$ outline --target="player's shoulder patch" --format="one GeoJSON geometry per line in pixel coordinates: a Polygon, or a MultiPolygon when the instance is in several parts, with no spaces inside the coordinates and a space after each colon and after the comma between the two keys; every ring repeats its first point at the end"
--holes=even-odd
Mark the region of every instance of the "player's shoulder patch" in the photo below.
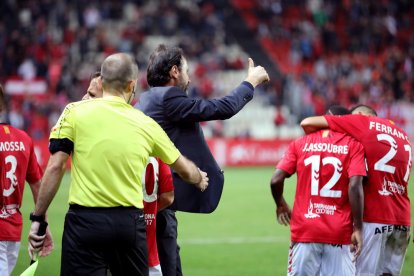
{"type": "Polygon", "coordinates": [[[329,135],[330,131],[328,130],[323,130],[322,133],[322,138],[327,138],[329,135]]]}
{"type": "Polygon", "coordinates": [[[3,125],[3,129],[5,134],[10,134],[10,129],[8,125],[3,125]]]}

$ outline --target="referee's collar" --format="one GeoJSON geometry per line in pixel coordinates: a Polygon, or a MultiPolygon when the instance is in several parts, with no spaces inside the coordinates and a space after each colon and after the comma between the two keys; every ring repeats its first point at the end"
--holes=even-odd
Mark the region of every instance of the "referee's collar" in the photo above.
{"type": "Polygon", "coordinates": [[[112,101],[123,103],[127,104],[125,100],[122,97],[118,96],[106,96],[101,99],[112,101]]]}

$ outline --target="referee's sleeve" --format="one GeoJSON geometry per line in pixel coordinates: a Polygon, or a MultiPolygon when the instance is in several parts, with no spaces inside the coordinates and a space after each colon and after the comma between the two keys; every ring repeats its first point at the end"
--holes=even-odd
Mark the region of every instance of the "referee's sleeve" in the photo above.
{"type": "Polygon", "coordinates": [[[72,103],[66,106],[59,118],[59,119],[56,124],[52,129],[50,133],[49,140],[54,139],[68,139],[74,143],[74,104],[72,103]]]}
{"type": "Polygon", "coordinates": [[[50,143],[49,144],[49,150],[52,154],[56,152],[61,151],[65,152],[69,154],[72,152],[74,145],[74,111],[73,109],[74,105],[73,103],[66,106],[55,126],[52,128],[49,139],[50,143]]]}

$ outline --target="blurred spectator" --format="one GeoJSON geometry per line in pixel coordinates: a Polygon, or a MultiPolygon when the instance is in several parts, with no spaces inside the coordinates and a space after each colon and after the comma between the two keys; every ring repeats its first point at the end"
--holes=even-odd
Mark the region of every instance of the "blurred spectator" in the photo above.
{"type": "MultiPolygon", "coordinates": [[[[285,75],[289,76],[284,87],[285,95],[291,94],[284,103],[289,107],[299,120],[306,115],[321,114],[325,106],[333,104],[352,105],[363,102],[374,107],[391,106],[401,100],[413,102],[413,87],[412,67],[414,42],[412,38],[414,33],[410,27],[413,23],[414,2],[402,0],[390,1],[364,1],[302,0],[290,1],[281,1],[281,13],[274,13],[266,17],[257,16],[267,5],[266,1],[257,1],[258,7],[249,12],[245,10],[251,16],[256,17],[261,30],[258,34],[263,46],[275,60],[285,75]],[[271,32],[270,29],[279,29],[277,33],[271,32]],[[291,54],[285,55],[287,49],[291,54]],[[302,96],[298,97],[299,92],[302,96]]],[[[390,118],[402,122],[392,113],[390,118]]]]}
{"type": "Polygon", "coordinates": [[[34,64],[32,60],[28,58],[23,61],[23,62],[18,68],[18,74],[25,80],[31,80],[35,78],[36,76],[36,69],[34,64]]]}
{"type": "MultiPolygon", "coordinates": [[[[0,75],[3,80],[18,76],[25,81],[41,78],[47,81],[48,87],[47,95],[25,97],[13,105],[9,113],[10,120],[19,127],[24,127],[35,139],[47,136],[48,128],[56,119],[56,115],[67,102],[77,100],[84,94],[89,77],[99,66],[104,57],[116,51],[127,51],[135,55],[141,68],[145,68],[149,52],[154,49],[146,49],[145,39],[149,36],[160,35],[172,37],[171,44],[177,43],[186,50],[189,61],[204,70],[200,85],[194,89],[198,96],[206,98],[213,96],[214,87],[208,76],[210,71],[227,69],[238,70],[243,69],[245,57],[240,58],[240,54],[234,53],[227,58],[217,49],[225,44],[224,27],[222,10],[217,9],[214,2],[206,1],[118,1],[110,0],[103,3],[93,0],[85,4],[80,1],[61,0],[56,2],[45,0],[35,1],[24,0],[20,1],[0,1],[0,75]],[[58,96],[65,95],[57,101],[49,100],[58,96]],[[20,103],[20,107],[15,104],[20,103]]],[[[145,80],[141,82],[143,91],[147,85],[145,80]]]]}
{"type": "MultiPolygon", "coordinates": [[[[234,7],[226,5],[217,0],[187,1],[113,0],[103,1],[91,0],[86,3],[79,1],[22,0],[18,1],[0,1],[0,82],[19,76],[22,80],[45,79],[49,87],[45,94],[38,97],[23,95],[9,111],[9,121],[39,137],[46,137],[49,129],[43,125],[53,124],[57,113],[70,101],[76,101],[85,93],[90,75],[97,70],[104,57],[117,51],[132,52],[141,68],[145,68],[149,54],[160,39],[182,47],[187,55],[191,73],[198,79],[190,90],[192,94],[203,98],[220,97],[227,90],[224,83],[218,83],[214,77],[227,70],[244,70],[246,54],[229,42],[232,35],[226,34],[226,17],[237,7],[257,38],[281,71],[283,79],[270,84],[256,97],[265,97],[265,103],[288,108],[289,117],[277,126],[299,121],[304,116],[319,114],[326,106],[334,104],[350,105],[362,103],[390,110],[400,101],[414,102],[413,84],[414,36],[413,26],[414,2],[403,0],[387,1],[283,0],[255,0],[229,1],[234,7]]],[[[219,126],[207,125],[215,136],[222,134],[226,124],[219,126]]],[[[141,78],[139,91],[146,90],[147,82],[141,78]]],[[[391,112],[390,117],[401,122],[395,112],[391,112]]]]}

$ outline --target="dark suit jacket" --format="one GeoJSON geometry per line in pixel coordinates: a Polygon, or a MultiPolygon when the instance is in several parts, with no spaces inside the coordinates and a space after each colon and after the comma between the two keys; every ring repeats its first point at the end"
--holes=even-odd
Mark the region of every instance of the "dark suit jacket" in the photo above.
{"type": "Polygon", "coordinates": [[[230,118],[243,108],[253,97],[254,88],[249,82],[243,82],[228,95],[220,99],[206,100],[188,97],[186,93],[179,88],[174,86],[160,87],[153,87],[148,91],[141,94],[139,101],[135,107],[139,109],[152,118],[161,126],[183,155],[191,160],[202,170],[206,172],[209,178],[209,187],[203,192],[183,181],[177,174],[173,172],[173,180],[175,188],[175,197],[174,202],[171,208],[175,210],[196,213],[210,213],[214,211],[219,203],[222,192],[224,181],[224,175],[211,153],[206,142],[201,128],[198,122],[212,120],[222,120],[230,118]]]}

